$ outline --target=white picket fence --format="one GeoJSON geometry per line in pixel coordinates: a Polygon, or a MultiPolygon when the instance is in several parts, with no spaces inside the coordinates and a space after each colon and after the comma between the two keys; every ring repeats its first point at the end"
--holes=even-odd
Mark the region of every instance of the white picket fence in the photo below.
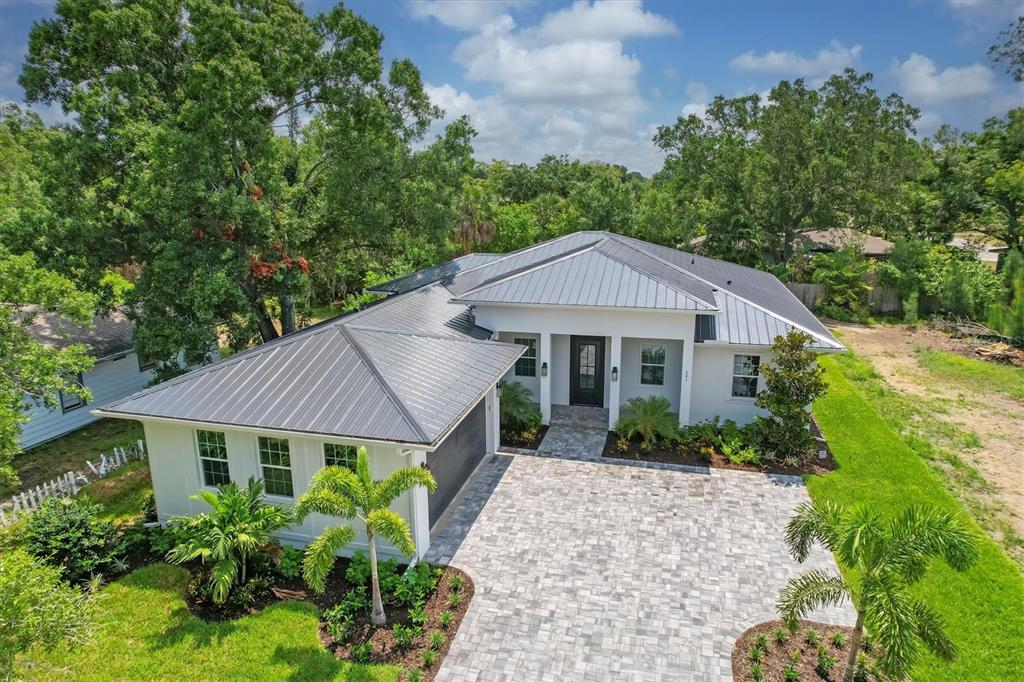
{"type": "MultiPolygon", "coordinates": [[[[6,501],[0,502],[0,526],[5,526],[35,511],[47,499],[56,497],[65,498],[77,494],[81,487],[91,482],[87,473],[70,471],[50,481],[20,493],[6,501]]],[[[111,454],[102,453],[98,462],[86,461],[93,480],[104,477],[131,461],[146,459],[145,443],[139,439],[135,444],[126,448],[116,446],[111,454]]]]}

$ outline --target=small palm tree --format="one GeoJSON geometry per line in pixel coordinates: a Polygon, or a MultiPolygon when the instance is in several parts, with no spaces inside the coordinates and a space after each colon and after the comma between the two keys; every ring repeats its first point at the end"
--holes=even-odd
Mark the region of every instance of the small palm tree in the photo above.
{"type": "Polygon", "coordinates": [[[501,383],[499,404],[500,408],[500,422],[502,427],[515,430],[528,428],[541,424],[541,414],[532,399],[532,392],[521,383],[514,381],[506,381],[501,383]]]}
{"type": "Polygon", "coordinates": [[[793,578],[780,594],[777,606],[782,617],[790,626],[816,607],[839,604],[848,597],[856,609],[857,617],[844,681],[851,681],[865,625],[881,646],[880,667],[888,674],[898,679],[904,678],[915,663],[921,644],[944,661],[952,661],[957,649],[944,633],[941,620],[930,607],[911,595],[908,588],[924,577],[930,560],[939,556],[956,571],[966,571],[977,559],[977,551],[972,534],[952,515],[928,507],[911,507],[890,521],[885,521],[873,510],[861,508],[849,512],[829,503],[804,503],[787,525],[786,542],[794,559],[802,564],[816,541],[833,552],[839,564],[855,574],[856,579],[851,581],[832,571],[812,571],[793,578]]]}
{"type": "Polygon", "coordinates": [[[628,400],[616,425],[616,431],[627,438],[632,438],[636,435],[640,435],[644,443],[649,445],[659,438],[675,438],[678,434],[678,419],[671,411],[671,406],[668,400],[660,396],[651,396],[646,398],[635,397],[628,400]]]}
{"type": "MultiPolygon", "coordinates": [[[[365,525],[371,570],[372,606],[371,623],[381,627],[386,621],[379,586],[375,540],[378,536],[390,541],[403,555],[415,554],[415,545],[406,520],[388,507],[403,492],[419,485],[425,486],[430,492],[436,491],[436,482],[428,470],[416,467],[407,467],[394,472],[382,481],[372,481],[366,449],[360,446],[355,471],[339,466],[326,466],[314,475],[309,490],[298,500],[297,513],[300,521],[313,512],[347,519],[357,518],[365,525]]],[[[356,532],[349,525],[329,526],[307,547],[303,566],[304,580],[314,591],[322,592],[338,551],[356,538],[356,532]]]]}
{"type": "Polygon", "coordinates": [[[219,486],[217,494],[205,489],[190,498],[205,502],[212,508],[210,513],[175,519],[182,527],[188,539],[168,552],[167,558],[171,563],[180,564],[199,558],[205,563],[213,562],[210,574],[211,595],[215,604],[223,604],[234,585],[246,583],[248,562],[251,556],[258,551],[276,553],[281,547],[270,537],[273,532],[291,524],[295,516],[289,507],[267,504],[264,500],[264,481],[250,477],[246,488],[242,489],[234,482],[219,486]]]}

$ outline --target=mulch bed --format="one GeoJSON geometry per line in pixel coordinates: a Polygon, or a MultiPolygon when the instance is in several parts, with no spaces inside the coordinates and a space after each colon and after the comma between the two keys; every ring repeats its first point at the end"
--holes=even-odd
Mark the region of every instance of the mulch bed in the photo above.
{"type": "Polygon", "coordinates": [[[752,679],[750,654],[757,636],[764,635],[769,642],[760,662],[764,682],[784,681],[783,670],[792,664],[800,675],[799,680],[842,680],[847,667],[846,665],[853,628],[830,625],[803,620],[799,622],[796,633],[788,633],[788,639],[780,645],[775,638],[776,629],[784,628],[782,620],[771,620],[754,626],[743,633],[735,643],[732,653],[732,666],[734,681],[745,682],[752,679]],[[826,678],[816,671],[818,647],[823,645],[837,661],[826,678]],[[846,642],[842,647],[835,647],[830,640],[836,631],[844,633],[846,642]],[[807,632],[813,629],[818,635],[818,644],[812,645],[806,641],[807,632]],[[797,663],[792,663],[791,655],[794,650],[801,651],[797,663]]]}
{"type": "Polygon", "coordinates": [[[501,435],[501,446],[523,449],[534,450],[538,449],[548,429],[548,425],[542,425],[537,432],[538,434],[534,440],[530,441],[526,441],[520,440],[512,441],[501,435]]]}
{"type": "MultiPolygon", "coordinates": [[[[708,467],[787,475],[823,474],[835,470],[836,464],[831,452],[826,443],[819,441],[816,445],[816,450],[824,450],[826,454],[825,458],[820,458],[816,455],[805,460],[800,460],[796,466],[789,466],[782,460],[767,462],[757,465],[735,463],[729,460],[716,448],[710,461],[694,449],[683,449],[676,442],[656,444],[649,452],[641,449],[639,440],[631,441],[628,450],[624,452],[618,448],[618,434],[610,431],[607,436],[602,454],[603,457],[622,459],[633,459],[654,462],[701,467],[708,467]]],[[[821,437],[821,431],[812,419],[811,429],[815,436],[821,437]]]]}
{"type": "MultiPolygon", "coordinates": [[[[443,571],[434,593],[427,601],[424,608],[427,618],[420,635],[415,638],[410,646],[404,649],[398,647],[391,628],[396,624],[411,625],[407,607],[385,604],[387,623],[382,629],[371,625],[368,613],[358,618],[350,636],[343,642],[336,642],[328,631],[325,623],[321,621],[319,631],[320,642],[339,659],[350,660],[353,649],[365,643],[370,643],[373,652],[369,662],[389,664],[407,668],[419,668],[425,680],[431,680],[439,668],[462,621],[475,590],[472,579],[461,570],[447,565],[443,571]],[[445,644],[435,652],[437,657],[430,668],[423,668],[421,659],[423,652],[429,649],[429,634],[436,630],[445,634],[445,644]],[[448,600],[452,592],[451,579],[456,573],[462,577],[461,600],[457,606],[450,608],[448,600]],[[453,620],[447,629],[440,625],[440,613],[451,610],[453,620]]],[[[354,585],[347,580],[345,574],[350,562],[347,558],[339,557],[327,578],[324,592],[318,595],[308,588],[300,577],[293,579],[275,578],[273,587],[302,594],[301,599],[315,605],[322,611],[342,601],[346,594],[354,585]]],[[[230,605],[219,607],[194,597],[190,589],[186,595],[186,603],[193,614],[207,622],[218,622],[232,620],[256,613],[282,600],[270,590],[260,593],[249,607],[230,605]]],[[[189,565],[195,581],[199,574],[198,565],[189,565]]],[[[398,572],[403,572],[407,566],[399,565],[398,572]]]]}

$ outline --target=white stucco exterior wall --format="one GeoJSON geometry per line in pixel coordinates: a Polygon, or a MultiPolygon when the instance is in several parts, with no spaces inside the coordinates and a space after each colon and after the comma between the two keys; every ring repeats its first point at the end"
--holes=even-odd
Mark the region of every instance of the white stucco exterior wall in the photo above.
{"type": "MultiPolygon", "coordinates": [[[[768,348],[702,344],[695,344],[693,366],[694,381],[691,398],[690,421],[694,423],[711,419],[717,416],[722,420],[730,419],[741,425],[753,421],[754,417],[766,412],[756,407],[753,398],[732,398],[732,376],[734,355],[740,354],[760,356],[762,366],[770,362],[771,354],[768,348]]],[[[759,392],[765,388],[763,378],[759,378],[758,385],[759,392]]]]}
{"type": "MultiPolygon", "coordinates": [[[[160,523],[166,523],[172,516],[189,516],[206,511],[209,507],[203,502],[189,499],[190,495],[203,488],[194,427],[189,425],[161,422],[144,422],[158,516],[160,523]]],[[[323,467],[323,438],[288,436],[294,498],[268,496],[268,500],[275,503],[292,504],[307,490],[313,474],[323,467]]],[[[231,479],[244,486],[250,477],[261,477],[256,433],[211,425],[208,430],[224,432],[231,479]]],[[[379,480],[396,470],[414,464],[415,453],[396,446],[330,438],[330,442],[367,447],[373,479],[379,480]]],[[[347,522],[313,513],[304,522],[277,533],[281,540],[300,546],[307,544],[327,526],[347,522]]],[[[391,508],[405,518],[416,537],[425,537],[418,529],[426,520],[417,525],[412,492],[407,492],[394,501],[391,508]]],[[[358,520],[349,524],[357,531],[357,539],[341,552],[346,556],[367,546],[365,533],[358,520]]],[[[378,539],[378,551],[385,555],[403,558],[386,542],[378,539]]],[[[417,553],[422,556],[430,545],[417,542],[417,553]]],[[[280,434],[267,433],[273,437],[284,437],[280,434]]]]}
{"type": "Polygon", "coordinates": [[[669,400],[672,411],[678,411],[679,403],[683,346],[685,341],[668,339],[643,339],[627,337],[622,340],[622,365],[620,369],[620,403],[625,404],[630,398],[637,397],[661,396],[669,400]],[[664,382],[662,386],[640,384],[641,358],[641,347],[645,344],[660,345],[666,347],[666,356],[664,382]]]}

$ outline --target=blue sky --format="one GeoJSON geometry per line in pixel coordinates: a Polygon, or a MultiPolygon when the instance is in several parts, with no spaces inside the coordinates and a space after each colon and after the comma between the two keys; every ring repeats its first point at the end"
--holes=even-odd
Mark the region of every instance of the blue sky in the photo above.
{"type": "MultiPolygon", "coordinates": [[[[661,157],[649,140],[658,125],[672,122],[680,113],[699,113],[712,96],[767,92],[778,80],[802,77],[815,84],[847,65],[874,73],[881,93],[896,91],[922,110],[918,134],[929,135],[944,121],[963,129],[977,129],[984,119],[1024,104],[1024,88],[987,60],[986,51],[1001,30],[1024,11],[1024,0],[980,0],[860,2],[719,2],[611,1],[544,2],[523,0],[393,2],[356,0],[347,4],[383,30],[385,58],[409,57],[419,66],[433,100],[446,110],[446,119],[468,114],[479,132],[475,147],[479,159],[501,158],[532,163],[546,152],[616,162],[649,174],[660,167],[661,157]]],[[[53,14],[51,3],[0,0],[0,101],[21,101],[22,93],[16,82],[32,22],[53,14]]],[[[332,0],[305,1],[310,14],[329,8],[332,0]]],[[[40,110],[49,121],[60,120],[60,111],[40,110]]]]}

